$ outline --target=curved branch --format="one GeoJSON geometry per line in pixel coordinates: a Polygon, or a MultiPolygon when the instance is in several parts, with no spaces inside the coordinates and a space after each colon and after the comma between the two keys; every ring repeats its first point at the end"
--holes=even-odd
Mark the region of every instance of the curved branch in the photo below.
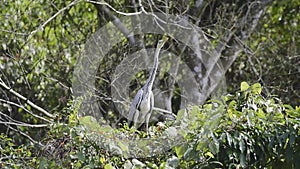
{"type": "Polygon", "coordinates": [[[131,45],[134,45],[135,44],[135,40],[133,35],[134,34],[130,32],[117,16],[113,15],[110,10],[103,5],[101,6],[97,5],[96,8],[99,10],[101,10],[108,15],[108,16],[111,20],[111,22],[126,36],[129,41],[131,45]]]}

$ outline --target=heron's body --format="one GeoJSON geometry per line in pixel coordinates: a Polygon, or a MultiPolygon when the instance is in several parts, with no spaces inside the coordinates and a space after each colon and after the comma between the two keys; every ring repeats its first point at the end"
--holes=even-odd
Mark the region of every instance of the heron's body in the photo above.
{"type": "Polygon", "coordinates": [[[159,41],[155,52],[154,60],[154,64],[149,77],[146,82],[144,86],[138,91],[133,100],[129,110],[128,122],[129,126],[131,122],[133,122],[136,129],[140,127],[145,121],[146,119],[146,130],[148,130],[148,125],[151,114],[153,109],[154,103],[154,98],[152,90],[152,88],[156,73],[158,66],[158,59],[159,53],[162,47],[167,40],[167,38],[162,38],[164,39],[159,41]]]}
{"type": "Polygon", "coordinates": [[[154,104],[154,99],[152,91],[151,91],[142,98],[140,98],[138,97],[142,95],[138,95],[141,94],[145,92],[142,87],[142,89],[139,90],[134,100],[136,100],[141,103],[137,104],[139,105],[132,104],[130,108],[129,119],[134,122],[134,127],[136,128],[140,127],[140,125],[144,123],[144,122],[146,118],[146,125],[148,125],[148,123],[154,104]]]}

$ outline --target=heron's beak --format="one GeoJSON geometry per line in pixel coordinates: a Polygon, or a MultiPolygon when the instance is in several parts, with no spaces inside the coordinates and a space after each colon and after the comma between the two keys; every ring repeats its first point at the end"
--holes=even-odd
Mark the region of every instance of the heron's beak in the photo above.
{"type": "Polygon", "coordinates": [[[162,40],[163,40],[163,44],[164,43],[169,39],[167,35],[168,34],[164,34],[162,40]]]}

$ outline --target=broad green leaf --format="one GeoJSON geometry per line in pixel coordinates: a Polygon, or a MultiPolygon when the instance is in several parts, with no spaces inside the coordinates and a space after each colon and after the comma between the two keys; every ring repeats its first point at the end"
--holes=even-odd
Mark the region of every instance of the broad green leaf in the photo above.
{"type": "Polygon", "coordinates": [[[114,169],[114,167],[110,164],[106,164],[104,167],[104,169],[114,169]]]}
{"type": "Polygon", "coordinates": [[[242,82],[240,86],[242,92],[248,90],[250,86],[249,85],[247,82],[242,82]]]}
{"type": "Polygon", "coordinates": [[[227,131],[226,134],[227,141],[230,147],[232,144],[232,137],[231,136],[227,131]]]}
{"type": "Polygon", "coordinates": [[[188,147],[186,144],[182,144],[184,145],[177,146],[175,147],[175,151],[178,158],[179,159],[181,159],[186,151],[187,151],[188,147]]]}
{"type": "Polygon", "coordinates": [[[100,157],[100,160],[101,164],[104,164],[105,162],[106,161],[104,157],[100,157]]]}
{"type": "Polygon", "coordinates": [[[239,145],[239,149],[243,154],[245,150],[245,143],[243,139],[241,138],[240,137],[239,145]]]}
{"type": "Polygon", "coordinates": [[[189,117],[191,120],[195,120],[197,117],[199,113],[199,107],[197,106],[193,106],[192,110],[189,112],[189,117]]]}
{"type": "Polygon", "coordinates": [[[83,161],[85,158],[84,153],[80,151],[76,154],[78,160],[83,161]]]}
{"type": "Polygon", "coordinates": [[[127,152],[129,152],[129,149],[128,144],[123,144],[127,142],[118,141],[118,145],[121,149],[123,154],[123,156],[127,156],[127,152]]]}
{"type": "Polygon", "coordinates": [[[215,158],[213,154],[210,152],[206,152],[205,155],[211,157],[211,158],[215,158]]]}
{"type": "Polygon", "coordinates": [[[79,118],[79,120],[80,124],[84,125],[88,130],[97,131],[96,129],[100,127],[98,123],[97,122],[97,121],[94,117],[90,116],[86,116],[79,118]]]}
{"type": "Polygon", "coordinates": [[[266,117],[264,111],[260,108],[258,108],[258,111],[256,113],[257,117],[264,119],[266,119],[266,117]]]}
{"type": "Polygon", "coordinates": [[[262,87],[260,83],[256,83],[251,86],[252,89],[252,93],[255,94],[261,94],[262,88],[262,87]]]}
{"type": "Polygon", "coordinates": [[[112,130],[113,129],[109,126],[103,126],[99,125],[99,124],[95,118],[91,116],[86,116],[79,118],[79,120],[80,124],[84,126],[88,131],[104,133],[111,132],[112,130]]]}
{"type": "Polygon", "coordinates": [[[186,109],[182,109],[180,110],[179,110],[177,114],[177,118],[176,121],[180,121],[184,119],[182,118],[185,118],[187,116],[186,109]]]}

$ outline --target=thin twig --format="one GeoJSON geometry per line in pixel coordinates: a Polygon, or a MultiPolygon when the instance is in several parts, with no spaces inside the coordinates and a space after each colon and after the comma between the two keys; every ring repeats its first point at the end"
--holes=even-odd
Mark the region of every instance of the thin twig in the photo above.
{"type": "Polygon", "coordinates": [[[159,114],[165,115],[166,114],[171,115],[172,116],[176,118],[176,115],[174,113],[167,110],[162,109],[157,107],[153,107],[153,110],[157,110],[159,114]],[[165,114],[159,113],[161,112],[165,113],[165,114]]]}
{"type": "Polygon", "coordinates": [[[32,143],[37,145],[41,147],[43,147],[45,146],[41,143],[37,141],[32,138],[27,134],[21,131],[10,126],[11,125],[3,124],[5,125],[10,129],[15,131],[16,132],[20,133],[21,135],[29,139],[32,143]]]}
{"type": "Polygon", "coordinates": [[[121,12],[117,10],[109,4],[103,1],[104,2],[100,2],[91,0],[86,0],[86,2],[89,2],[95,4],[103,5],[107,6],[115,12],[122,15],[126,16],[130,16],[137,15],[142,13],[142,11],[131,13],[129,13],[121,12]]]}
{"type": "Polygon", "coordinates": [[[31,127],[38,128],[42,127],[46,127],[50,125],[46,124],[30,124],[19,121],[13,119],[9,116],[5,114],[0,111],[0,115],[1,115],[7,118],[8,118],[9,121],[5,121],[5,119],[4,119],[0,116],[0,124],[14,125],[18,126],[31,127]]]}

